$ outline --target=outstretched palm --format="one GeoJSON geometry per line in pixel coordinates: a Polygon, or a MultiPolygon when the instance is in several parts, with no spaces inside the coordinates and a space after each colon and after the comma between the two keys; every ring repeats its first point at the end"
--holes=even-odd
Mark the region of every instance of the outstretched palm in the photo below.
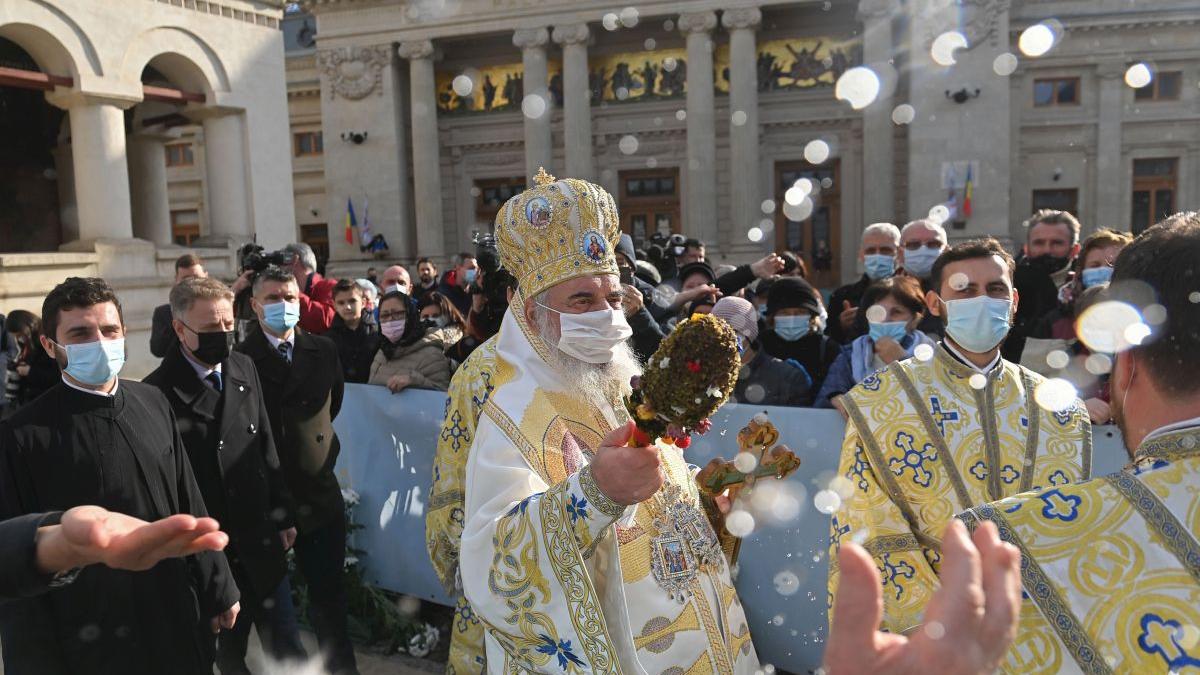
{"type": "Polygon", "coordinates": [[[188,555],[207,550],[221,550],[228,542],[228,536],[219,530],[218,522],[210,518],[198,518],[184,514],[171,516],[151,523],[95,506],[81,506],[69,510],[63,514],[61,521],[62,533],[67,544],[81,559],[93,563],[101,563],[113,568],[134,571],[148,570],[163,559],[188,555]]]}

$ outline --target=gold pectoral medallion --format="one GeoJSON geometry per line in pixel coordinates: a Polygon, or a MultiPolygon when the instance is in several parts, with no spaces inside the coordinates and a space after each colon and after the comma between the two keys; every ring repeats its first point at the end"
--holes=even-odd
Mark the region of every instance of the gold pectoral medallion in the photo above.
{"type": "Polygon", "coordinates": [[[668,484],[655,499],[658,509],[653,524],[658,533],[651,541],[651,570],[658,584],[676,601],[683,603],[691,596],[693,583],[702,571],[722,564],[724,559],[716,536],[703,513],[693,506],[681,499],[681,490],[677,485],[668,484]]]}

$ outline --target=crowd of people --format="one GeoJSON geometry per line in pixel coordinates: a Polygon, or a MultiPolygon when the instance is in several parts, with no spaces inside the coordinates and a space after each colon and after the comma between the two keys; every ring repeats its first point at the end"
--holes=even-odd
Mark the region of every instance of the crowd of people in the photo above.
{"type": "MultiPolygon", "coordinates": [[[[1177,424],[1195,416],[1195,335],[1195,257],[1200,241],[1200,219],[1185,216],[1139,237],[1102,229],[1080,242],[1080,222],[1066,211],[1037,211],[1025,224],[1026,239],[1016,259],[992,239],[951,245],[942,224],[929,220],[867,226],[858,245],[863,277],[825,296],[809,282],[804,259],[785,251],[739,266],[711,265],[704,241],[656,234],[639,247],[611,221],[601,231],[573,232],[577,221],[523,222],[505,206],[494,237],[481,237],[442,274],[429,258],[349,280],[325,277],[310,246],[244,250],[239,276],[229,286],[209,276],[196,255],[180,256],[168,300],[154,311],[149,349],[162,363],[141,382],[118,378],[126,356],[124,316],[118,294],[102,279],[69,278],[49,292],[39,312],[13,310],[3,320],[4,421],[0,425],[0,499],[6,579],[0,623],[6,673],[50,673],[245,673],[250,628],[257,628],[265,652],[275,659],[304,658],[286,560],[289,548],[306,583],[309,617],[329,673],[357,673],[342,575],[346,530],[342,493],[333,470],[341,448],[334,427],[346,382],[450,392],[446,424],[456,424],[454,449],[438,446],[427,536],[434,567],[460,604],[451,661],[459,670],[515,659],[531,670],[555,656],[559,663],[658,658],[628,644],[578,651],[607,641],[571,630],[571,593],[543,584],[538,605],[558,628],[531,642],[497,577],[565,578],[536,552],[512,553],[503,542],[564,526],[552,517],[560,499],[584,558],[605,546],[662,546],[638,535],[695,510],[719,527],[731,505],[702,504],[684,486],[687,467],[648,448],[634,448],[611,403],[676,325],[698,313],[719,316],[736,332],[742,366],[733,398],[742,404],[837,408],[848,421],[839,474],[849,486],[832,518],[830,598],[837,597],[829,672],[888,662],[888,649],[920,659],[949,658],[944,645],[899,638],[939,613],[950,618],[985,592],[988,612],[939,629],[979,649],[954,656],[967,672],[1039,670],[1003,648],[1036,635],[1062,658],[1087,656],[1056,623],[1017,612],[1017,551],[998,540],[1031,525],[1007,507],[1003,515],[987,505],[1032,490],[1054,488],[1060,510],[1090,484],[1091,425],[1117,421],[1142,471],[1159,470],[1184,456],[1149,442],[1164,435],[1191,449],[1177,424]],[[1092,351],[1076,335],[1077,318],[1123,278],[1151,286],[1166,313],[1157,342],[1113,357],[1104,373],[1085,366],[1092,351]],[[1051,410],[1033,400],[1044,375],[1069,379],[1080,392],[1078,404],[1051,410]],[[526,237],[547,226],[565,230],[561,241],[589,241],[581,250],[528,254],[526,237]],[[534,465],[515,448],[544,445],[559,461],[534,465]],[[494,392],[492,375],[501,360],[518,365],[516,376],[494,392]],[[547,382],[571,381],[577,401],[546,393],[547,382]],[[526,406],[558,413],[530,421],[526,406]],[[974,541],[954,520],[963,511],[974,541]],[[602,533],[621,522],[619,542],[602,533]],[[480,618],[498,630],[484,637],[480,618]]],[[[757,662],[737,596],[719,609],[724,635],[679,640],[726,672],[753,672],[757,662]]],[[[699,550],[642,552],[708,568],[713,587],[662,603],[646,592],[621,620],[671,614],[732,589],[727,567],[699,550]]],[[[571,209],[597,209],[607,195],[582,181],[540,182],[530,193],[558,190],[577,195],[571,209]]],[[[1055,578],[1066,606],[1077,600],[1072,582],[1055,578]]],[[[1082,542],[1092,533],[1081,527],[1062,536],[1082,542]]],[[[1021,555],[1039,556],[1037,544],[1025,542],[1021,555]]],[[[1146,495],[1109,480],[1120,494],[1146,495]]]]}

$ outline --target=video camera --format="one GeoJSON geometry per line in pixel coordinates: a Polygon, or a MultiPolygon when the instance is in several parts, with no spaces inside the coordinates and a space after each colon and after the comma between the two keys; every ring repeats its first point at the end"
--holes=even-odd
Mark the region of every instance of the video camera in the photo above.
{"type": "Polygon", "coordinates": [[[251,271],[258,273],[272,265],[283,267],[291,265],[295,258],[295,254],[287,250],[281,250],[266,252],[263,246],[248,242],[239,249],[239,268],[240,272],[251,271]]]}

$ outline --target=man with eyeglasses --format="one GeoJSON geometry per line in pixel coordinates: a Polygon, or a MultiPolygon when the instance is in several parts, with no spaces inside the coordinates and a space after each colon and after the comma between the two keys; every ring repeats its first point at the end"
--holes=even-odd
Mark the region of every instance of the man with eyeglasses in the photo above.
{"type": "MultiPolygon", "coordinates": [[[[923,292],[928,293],[931,289],[929,282],[934,262],[940,254],[948,248],[948,237],[942,225],[930,219],[920,219],[909,222],[901,229],[899,262],[902,266],[898,273],[916,278],[921,284],[923,292]]],[[[916,328],[930,336],[941,336],[944,332],[944,322],[942,318],[927,311],[916,328]]]]}

